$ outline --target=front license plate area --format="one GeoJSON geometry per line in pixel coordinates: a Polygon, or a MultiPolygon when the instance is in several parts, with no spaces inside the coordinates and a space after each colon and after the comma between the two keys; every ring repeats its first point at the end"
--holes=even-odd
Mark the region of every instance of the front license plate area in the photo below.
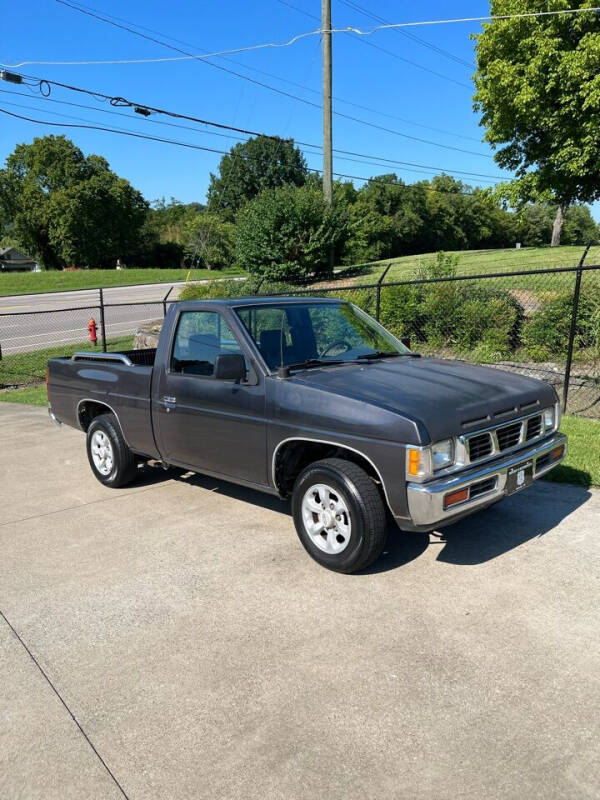
{"type": "Polygon", "coordinates": [[[505,491],[508,496],[526,488],[533,483],[533,461],[530,460],[516,465],[508,469],[507,476],[506,487],[505,491]]]}

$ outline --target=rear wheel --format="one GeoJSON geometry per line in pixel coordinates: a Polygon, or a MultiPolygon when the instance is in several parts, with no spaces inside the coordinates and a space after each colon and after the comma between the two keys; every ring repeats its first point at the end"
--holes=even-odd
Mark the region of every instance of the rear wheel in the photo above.
{"type": "Polygon", "coordinates": [[[95,418],[91,423],[87,432],[87,449],[88,459],[94,475],[102,483],[107,486],[117,488],[130,483],[137,474],[137,462],[135,456],[124,441],[118,422],[113,414],[104,414],[95,418]]]}
{"type": "Polygon", "coordinates": [[[342,459],[331,458],[310,465],[300,474],[295,483],[292,499],[293,516],[297,532],[301,542],[313,559],[326,568],[343,573],[349,573],[365,568],[375,561],[383,551],[387,537],[387,529],[385,508],[379,489],[369,475],[358,465],[342,459]]]}

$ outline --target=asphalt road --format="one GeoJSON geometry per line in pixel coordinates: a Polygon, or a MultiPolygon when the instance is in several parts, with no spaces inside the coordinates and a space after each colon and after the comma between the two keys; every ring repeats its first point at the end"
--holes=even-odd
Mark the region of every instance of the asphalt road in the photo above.
{"type": "MultiPolygon", "coordinates": [[[[87,323],[91,315],[100,326],[99,295],[98,290],[79,290],[81,291],[25,295],[0,298],[0,344],[3,354],[32,351],[64,344],[84,342],[88,339],[87,323]]],[[[104,290],[104,304],[140,304],[111,307],[106,308],[105,317],[107,338],[133,334],[139,323],[160,318],[163,314],[162,300],[172,285],[171,298],[176,298],[184,282],[169,284],[157,284],[108,288],[104,290]]]]}
{"type": "Polygon", "coordinates": [[[107,490],[90,476],[80,432],[50,426],[42,409],[1,404],[0,415],[0,687],[0,796],[4,800],[154,800],[396,800],[522,800],[597,799],[600,751],[600,689],[598,609],[600,605],[600,492],[543,483],[447,530],[445,537],[392,532],[386,554],[369,572],[347,577],[328,572],[311,561],[297,541],[286,503],[201,476],[151,472],[127,490],[107,490]]]}

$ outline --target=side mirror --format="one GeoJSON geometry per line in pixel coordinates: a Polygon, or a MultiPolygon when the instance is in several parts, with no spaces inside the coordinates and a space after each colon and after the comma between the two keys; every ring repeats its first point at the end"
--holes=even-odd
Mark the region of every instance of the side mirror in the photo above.
{"type": "Polygon", "coordinates": [[[246,366],[244,357],[240,354],[221,354],[216,357],[214,371],[214,378],[218,380],[228,380],[239,381],[245,379],[246,375],[246,366]]]}

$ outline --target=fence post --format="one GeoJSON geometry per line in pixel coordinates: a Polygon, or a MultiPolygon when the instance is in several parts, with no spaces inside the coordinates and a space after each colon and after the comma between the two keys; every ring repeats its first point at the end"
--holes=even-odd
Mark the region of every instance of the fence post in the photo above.
{"type": "Polygon", "coordinates": [[[381,288],[384,279],[392,265],[391,261],[385,269],[379,279],[377,283],[376,294],[376,312],[375,316],[377,321],[379,321],[380,317],[381,288]]]}
{"type": "Polygon", "coordinates": [[[164,297],[162,302],[163,306],[163,317],[165,317],[167,312],[167,301],[173,289],[173,285],[171,287],[164,297]]]}
{"type": "Polygon", "coordinates": [[[103,352],[107,352],[106,338],[105,323],[105,311],[103,293],[103,289],[101,288],[99,289],[100,309],[101,333],[102,344],[102,348],[103,352]]]}
{"type": "Polygon", "coordinates": [[[566,413],[573,354],[579,306],[581,283],[583,271],[582,268],[591,246],[590,242],[586,247],[577,266],[573,302],[566,363],[563,388],[563,413],[566,413]]]}

